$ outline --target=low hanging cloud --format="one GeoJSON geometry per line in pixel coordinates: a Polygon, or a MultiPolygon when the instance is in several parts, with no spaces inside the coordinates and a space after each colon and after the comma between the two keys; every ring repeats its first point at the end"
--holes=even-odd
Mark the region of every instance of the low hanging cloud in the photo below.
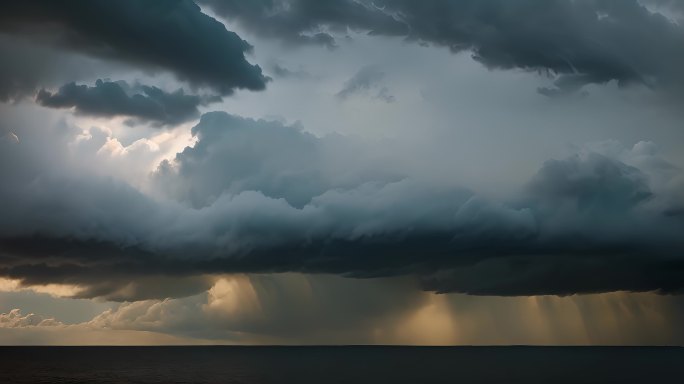
{"type": "Polygon", "coordinates": [[[199,293],[210,284],[203,276],[222,273],[283,272],[329,273],[358,278],[403,275],[415,276],[427,290],[494,295],[566,294],[622,290],[680,292],[684,280],[682,199],[684,188],[681,170],[660,157],[654,145],[644,141],[629,149],[610,142],[578,149],[576,156],[545,162],[521,195],[494,201],[466,188],[429,182],[415,175],[403,175],[388,165],[372,160],[381,146],[362,147],[340,136],[315,137],[294,126],[214,112],[204,115],[192,131],[198,141],[161,165],[152,177],[154,194],[145,194],[118,180],[105,179],[82,172],[67,173],[59,164],[65,161],[56,149],[45,159],[43,139],[56,148],[64,145],[41,129],[40,135],[17,130],[18,142],[2,142],[0,199],[9,203],[0,218],[0,274],[28,285],[56,283],[87,287],[81,295],[125,300],[199,293]],[[182,278],[174,290],[158,289],[165,277],[182,278]]]}
{"type": "MultiPolygon", "coordinates": [[[[37,0],[6,2],[0,8],[0,32],[10,35],[19,36],[27,40],[101,59],[123,62],[144,68],[150,71],[168,71],[195,86],[206,87],[226,95],[237,89],[263,90],[268,79],[263,75],[260,66],[248,63],[244,54],[253,48],[236,34],[226,29],[223,24],[203,13],[199,7],[191,1],[181,0],[158,2],[131,0],[113,2],[105,1],[72,1],[67,3],[37,0]]],[[[32,82],[14,83],[0,81],[0,86],[16,87],[33,86],[32,82]]],[[[0,90],[0,95],[19,93],[16,89],[0,90]]],[[[8,50],[3,56],[14,53],[8,50]]]]}
{"type": "Polygon", "coordinates": [[[216,98],[204,98],[200,96],[185,94],[182,89],[169,93],[157,87],[142,85],[129,86],[126,82],[122,81],[117,82],[97,80],[94,86],[78,85],[74,82],[63,85],[59,90],[53,93],[43,89],[36,95],[36,102],[43,106],[53,108],[72,108],[78,114],[101,117],[110,117],[123,116],[131,118],[135,121],[150,122],[157,126],[166,125],[176,125],[197,118],[200,114],[198,109],[199,105],[205,105],[210,99],[215,102],[216,98]]]}
{"type": "MultiPolygon", "coordinates": [[[[400,37],[423,43],[447,47],[455,52],[470,51],[475,59],[491,69],[520,69],[545,73],[556,77],[555,87],[541,89],[541,93],[553,95],[575,91],[586,84],[615,81],[622,85],[641,84],[649,87],[679,92],[684,84],[681,69],[684,59],[680,48],[684,42],[683,28],[659,13],[653,13],[636,0],[523,1],[435,0],[420,1],[406,0],[347,0],[331,3],[301,0],[284,0],[246,5],[236,1],[226,2],[204,1],[219,14],[245,25],[256,33],[266,37],[285,38],[292,42],[300,41],[297,37],[311,31],[328,29],[345,33],[347,28],[368,32],[375,35],[400,37]]],[[[334,38],[331,31],[327,44],[334,38]]]]}
{"type": "Polygon", "coordinates": [[[4,57],[0,62],[0,103],[15,102],[25,98],[35,96],[36,91],[42,87],[56,87],[76,78],[96,76],[103,71],[112,71],[117,65],[111,65],[98,59],[83,56],[75,53],[67,52],[18,36],[0,33],[0,53],[4,57]]]}
{"type": "Polygon", "coordinates": [[[356,1],[348,1],[324,2],[313,0],[284,0],[259,2],[241,1],[199,0],[200,4],[208,6],[217,13],[231,21],[235,21],[251,32],[259,36],[279,39],[289,44],[315,44],[333,48],[337,46],[335,33],[346,33],[348,29],[366,30],[370,26],[398,34],[406,33],[408,30],[405,24],[380,11],[372,4],[356,1]]]}

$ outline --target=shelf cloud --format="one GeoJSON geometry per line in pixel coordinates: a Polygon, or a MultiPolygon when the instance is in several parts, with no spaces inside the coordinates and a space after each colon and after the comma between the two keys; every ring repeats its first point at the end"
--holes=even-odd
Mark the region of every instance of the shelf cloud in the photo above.
{"type": "MultiPolygon", "coordinates": [[[[359,278],[404,275],[416,276],[427,290],[497,295],[566,294],[622,290],[680,292],[682,263],[677,256],[684,245],[679,234],[682,228],[680,188],[671,182],[682,177],[681,170],[662,160],[651,143],[642,142],[630,149],[607,144],[602,148],[586,148],[571,157],[545,162],[519,197],[499,201],[480,196],[468,189],[435,186],[382,169],[360,168],[337,157],[356,149],[342,138],[319,138],[276,122],[247,119],[221,112],[205,114],[192,131],[198,142],[177,154],[174,160],[162,162],[153,176],[154,183],[168,198],[157,200],[116,181],[50,174],[41,163],[22,169],[10,165],[2,168],[2,201],[13,201],[0,222],[3,275],[31,284],[63,283],[92,286],[91,295],[107,295],[134,281],[159,286],[155,276],[185,277],[190,290],[175,289],[180,295],[207,287],[193,276],[245,272],[287,272],[330,273],[359,278]]],[[[23,145],[7,142],[2,153],[4,165],[24,151],[23,145]]],[[[172,290],[150,294],[141,289],[141,297],[172,294],[172,290]]]]}

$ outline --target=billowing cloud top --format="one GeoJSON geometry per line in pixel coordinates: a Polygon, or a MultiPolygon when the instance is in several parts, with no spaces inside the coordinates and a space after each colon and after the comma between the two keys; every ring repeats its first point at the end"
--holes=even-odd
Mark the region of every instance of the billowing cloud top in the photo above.
{"type": "MultiPolygon", "coordinates": [[[[123,184],[99,178],[65,174],[54,165],[65,160],[36,161],[34,152],[43,145],[34,138],[18,143],[7,141],[3,143],[0,199],[13,202],[0,220],[1,274],[35,284],[66,283],[93,287],[89,295],[109,295],[135,280],[171,275],[189,278],[187,290],[207,287],[193,283],[192,277],[221,272],[264,272],[287,271],[333,273],[359,277],[417,275],[429,290],[501,295],[560,294],[622,290],[676,292],[682,289],[680,252],[684,249],[681,212],[681,171],[660,158],[651,143],[640,143],[628,150],[613,144],[584,149],[572,157],[546,162],[529,182],[525,194],[514,201],[494,201],[465,189],[431,183],[414,176],[402,175],[376,162],[364,146],[336,136],[319,138],[280,123],[242,118],[222,112],[206,113],[192,131],[198,141],[161,165],[154,175],[156,187],[171,200],[149,197],[123,184]]],[[[58,139],[41,138],[58,145],[58,139]]],[[[154,289],[140,295],[155,295],[154,289]]]]}

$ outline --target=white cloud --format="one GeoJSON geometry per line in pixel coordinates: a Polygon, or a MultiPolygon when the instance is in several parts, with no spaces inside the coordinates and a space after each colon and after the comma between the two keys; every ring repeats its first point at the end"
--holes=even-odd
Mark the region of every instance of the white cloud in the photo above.
{"type": "Polygon", "coordinates": [[[46,318],[42,316],[31,313],[24,315],[21,313],[20,309],[13,309],[7,313],[0,314],[0,328],[11,328],[34,327],[51,327],[64,325],[53,318],[46,318]]]}

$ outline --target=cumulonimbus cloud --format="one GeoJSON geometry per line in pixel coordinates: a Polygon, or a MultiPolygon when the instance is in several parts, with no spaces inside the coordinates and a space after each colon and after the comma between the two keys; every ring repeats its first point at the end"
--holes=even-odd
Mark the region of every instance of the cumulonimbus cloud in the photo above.
{"type": "MultiPolygon", "coordinates": [[[[418,277],[426,290],[502,295],[564,294],[621,290],[680,292],[684,270],[682,230],[682,170],[661,159],[652,143],[642,142],[629,149],[614,143],[580,149],[576,155],[543,164],[522,195],[494,201],[465,188],[438,185],[373,164],[354,143],[335,136],[319,138],[292,126],[217,112],[204,115],[193,131],[198,141],[161,165],[153,176],[153,187],[166,198],[147,195],[119,181],[66,173],[58,165],[61,159],[43,159],[43,143],[37,144],[19,131],[20,142],[6,141],[0,154],[0,199],[8,203],[0,220],[0,274],[31,284],[61,283],[94,287],[83,295],[126,298],[115,293],[132,282],[166,276],[187,277],[188,288],[175,290],[177,296],[205,290],[207,282],[190,278],[225,272],[288,272],[332,273],[352,277],[410,275],[418,277]]],[[[162,293],[150,293],[140,286],[135,298],[156,297],[162,293]]],[[[45,140],[56,147],[62,144],[42,133],[32,139],[45,140]]]]}

